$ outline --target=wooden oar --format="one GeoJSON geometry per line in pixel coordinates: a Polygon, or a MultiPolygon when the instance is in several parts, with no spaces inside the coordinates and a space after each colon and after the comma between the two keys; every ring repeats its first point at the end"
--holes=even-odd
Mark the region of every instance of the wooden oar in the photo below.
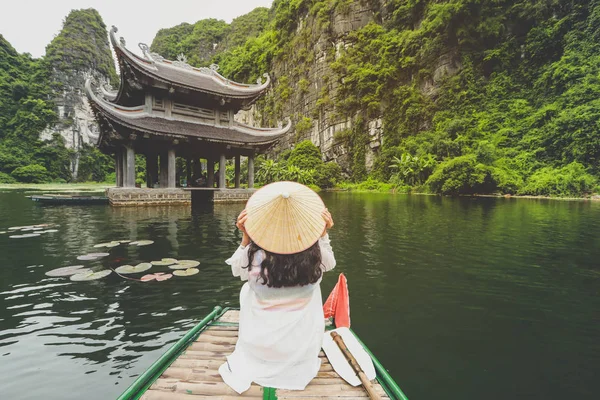
{"type": "Polygon", "coordinates": [[[333,340],[338,346],[349,363],[359,378],[363,386],[367,392],[370,399],[380,400],[381,398],[374,388],[359,364],[346,345],[343,339],[339,334],[335,332],[331,332],[331,336],[333,340]]]}

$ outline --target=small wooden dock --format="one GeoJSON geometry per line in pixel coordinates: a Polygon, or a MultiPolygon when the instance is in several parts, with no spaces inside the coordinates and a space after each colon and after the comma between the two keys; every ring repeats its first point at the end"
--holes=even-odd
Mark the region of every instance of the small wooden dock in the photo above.
{"type": "MultiPolygon", "coordinates": [[[[303,391],[296,391],[264,388],[254,384],[243,395],[239,395],[223,382],[218,372],[219,366],[226,360],[226,356],[234,350],[238,335],[239,311],[235,310],[229,310],[216,321],[210,324],[162,374],[140,398],[146,400],[189,400],[214,399],[227,400],[237,398],[264,399],[292,399],[296,400],[333,399],[349,400],[369,398],[366,392],[362,387],[353,387],[340,378],[334,371],[325,354],[321,351],[320,356],[322,363],[319,373],[303,391]]],[[[372,382],[380,396],[385,399],[389,398],[383,389],[377,381],[372,382]]]]}

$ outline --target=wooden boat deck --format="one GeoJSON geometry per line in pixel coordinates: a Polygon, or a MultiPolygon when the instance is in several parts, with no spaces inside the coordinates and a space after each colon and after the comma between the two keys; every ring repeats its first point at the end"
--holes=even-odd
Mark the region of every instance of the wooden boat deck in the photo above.
{"type": "MultiPolygon", "coordinates": [[[[316,378],[303,391],[275,390],[261,387],[255,384],[241,396],[223,382],[218,372],[219,366],[226,360],[226,356],[234,350],[238,335],[239,310],[229,310],[216,321],[210,324],[200,335],[161,375],[140,398],[146,400],[187,400],[214,399],[227,400],[236,398],[265,399],[290,399],[299,400],[332,399],[348,400],[369,398],[366,392],[362,387],[353,387],[347,383],[335,373],[325,354],[321,352],[319,356],[322,360],[322,365],[316,378]]],[[[385,399],[389,398],[376,379],[373,384],[379,394],[385,399]]]]}

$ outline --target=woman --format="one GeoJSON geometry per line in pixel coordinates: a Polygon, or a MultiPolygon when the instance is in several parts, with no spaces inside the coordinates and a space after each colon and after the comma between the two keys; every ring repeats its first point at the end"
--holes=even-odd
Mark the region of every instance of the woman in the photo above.
{"type": "Polygon", "coordinates": [[[246,282],[240,291],[240,311],[239,336],[235,350],[218,370],[224,381],[239,394],[246,391],[253,381],[262,386],[282,389],[301,390],[316,376],[320,366],[319,352],[321,347],[324,330],[324,322],[320,284],[323,272],[335,268],[335,260],[327,232],[334,225],[331,215],[315,192],[300,184],[289,182],[279,182],[264,187],[254,194],[238,218],[236,225],[242,233],[241,245],[226,263],[230,265],[233,275],[246,282]]]}

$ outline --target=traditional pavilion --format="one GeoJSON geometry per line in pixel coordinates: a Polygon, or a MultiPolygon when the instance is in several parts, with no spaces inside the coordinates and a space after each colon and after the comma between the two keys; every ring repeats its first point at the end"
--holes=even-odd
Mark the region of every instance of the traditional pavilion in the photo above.
{"type": "Polygon", "coordinates": [[[167,60],[155,53],[151,53],[147,45],[139,43],[144,57],[136,55],[125,47],[125,39],[116,37],[117,28],[113,27],[110,32],[110,39],[119,64],[121,81],[117,92],[87,80],[85,90],[100,126],[99,148],[105,153],[115,155],[117,187],[135,188],[135,153],[144,154],[147,160],[147,187],[172,188],[176,188],[176,156],[187,159],[187,174],[188,182],[192,181],[191,170],[198,173],[199,159],[206,159],[206,187],[213,188],[215,181],[214,163],[219,162],[218,188],[224,189],[226,184],[225,172],[227,159],[235,158],[235,187],[240,188],[240,156],[248,157],[248,187],[253,188],[253,162],[255,154],[264,152],[290,129],[291,123],[288,119],[286,127],[270,128],[258,128],[237,122],[234,117],[239,110],[248,108],[266,91],[270,84],[269,74],[264,74],[265,81],[259,78],[257,84],[244,84],[231,81],[219,74],[217,65],[212,65],[208,68],[196,68],[189,65],[181,54],[176,61],[167,60]]]}

